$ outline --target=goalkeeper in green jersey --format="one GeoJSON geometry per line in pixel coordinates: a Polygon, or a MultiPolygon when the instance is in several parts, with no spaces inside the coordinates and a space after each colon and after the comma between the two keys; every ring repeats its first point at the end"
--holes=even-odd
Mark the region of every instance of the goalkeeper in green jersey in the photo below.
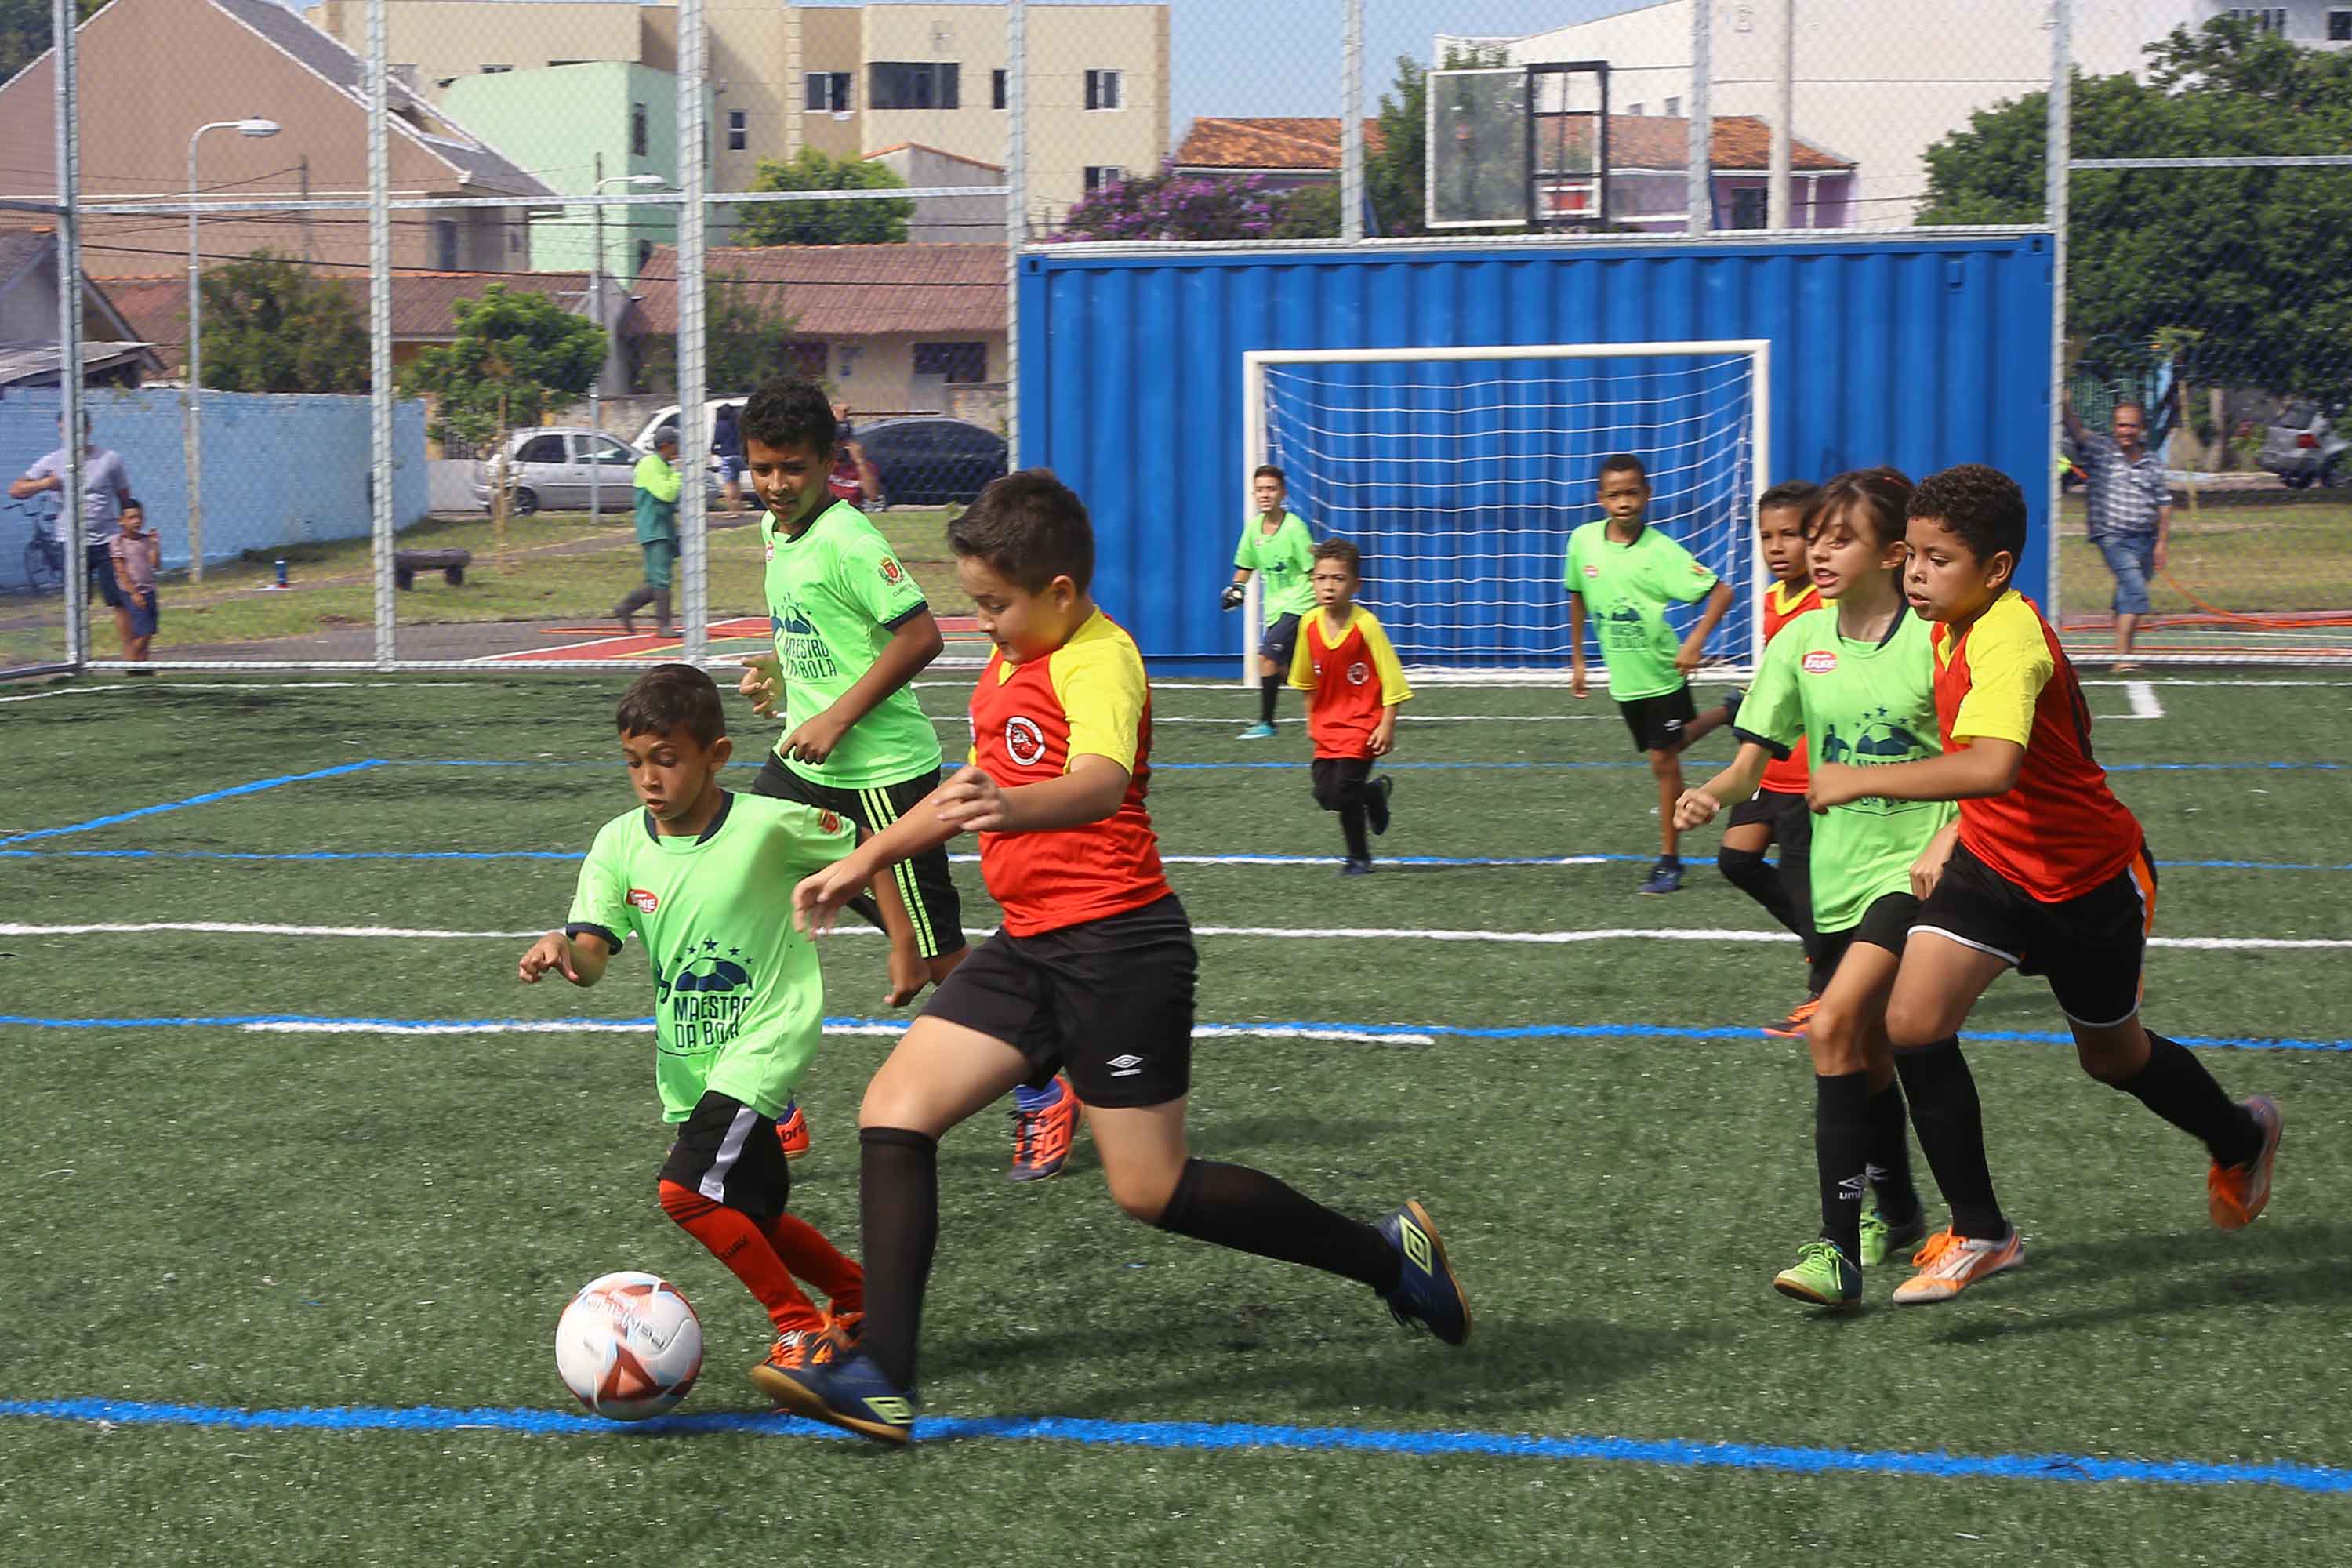
{"type": "Polygon", "coordinates": [[[775,1129],[820,1042],[824,994],[816,951],[792,921],[792,891],[801,879],[830,866],[856,847],[855,827],[830,810],[723,790],[718,777],[731,751],[718,687],[696,667],[666,663],[634,681],[617,709],[620,746],[639,805],[604,826],[584,860],[566,927],[541,937],[520,960],[519,978],[531,984],[551,971],[577,986],[595,985],[632,932],[644,942],[656,989],[656,1084],[674,1138],[659,1175],[662,1209],[738,1276],[767,1311],[778,1337],[752,1379],[767,1388],[786,1370],[824,1362],[855,1342],[863,1310],[863,1273],[813,1226],[786,1213],[790,1170],[775,1129]],[[821,1313],[793,1280],[795,1275],[826,1293],[830,1310],[821,1313]]]}
{"type": "Polygon", "coordinates": [[[1292,666],[1301,619],[1317,607],[1310,576],[1314,567],[1313,542],[1306,521],[1286,507],[1286,476],[1282,468],[1267,463],[1255,469],[1252,498],[1257,509],[1245,520],[1235,552],[1234,575],[1223,594],[1223,607],[1230,611],[1245,604],[1245,584],[1254,572],[1260,579],[1265,631],[1257,647],[1261,712],[1258,722],[1242,731],[1239,739],[1274,739],[1276,699],[1292,666]]]}

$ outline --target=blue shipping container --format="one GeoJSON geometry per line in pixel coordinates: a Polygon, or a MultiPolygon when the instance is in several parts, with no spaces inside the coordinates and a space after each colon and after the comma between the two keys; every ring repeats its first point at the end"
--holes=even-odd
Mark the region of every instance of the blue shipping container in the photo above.
{"type": "MultiPolygon", "coordinates": [[[[1768,482],[1888,462],[1916,477],[1959,461],[1987,462],[2017,477],[2026,490],[2034,538],[2019,585],[2046,603],[2047,481],[2053,458],[2048,392],[2053,255],[2048,236],[1924,237],[1911,234],[1748,246],[1709,242],[1436,249],[1095,253],[1048,250],[1024,256],[1020,272],[1020,462],[1054,468],[1087,500],[1097,533],[1097,595],[1156,662],[1234,660],[1240,631],[1216,606],[1246,504],[1243,355],[1251,351],[1764,339],[1771,342],[1768,482]]],[[[1557,662],[1566,599],[1539,561],[1505,563],[1527,602],[1464,611],[1480,635],[1464,662],[1557,662]]],[[[1555,489],[1553,503],[1595,516],[1587,454],[1524,456],[1518,479],[1555,489]]],[[[1371,467],[1356,479],[1373,498],[1408,493],[1410,479],[1371,467]]],[[[1427,527],[1481,527],[1481,507],[1430,508],[1427,527]]],[[[1421,599],[1475,595],[1434,577],[1417,585],[1421,599]]],[[[1458,452],[1478,454],[1481,430],[1465,419],[1458,452]]],[[[1380,606],[1382,563],[1374,560],[1367,600],[1380,606]]],[[[1488,446],[1511,461],[1508,435],[1492,431],[1488,446]]]]}

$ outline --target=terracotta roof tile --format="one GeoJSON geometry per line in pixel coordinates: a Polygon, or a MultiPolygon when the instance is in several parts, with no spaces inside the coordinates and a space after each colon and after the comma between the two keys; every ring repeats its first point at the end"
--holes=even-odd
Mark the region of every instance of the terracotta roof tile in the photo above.
{"type": "MultiPolygon", "coordinates": [[[[1177,166],[1191,169],[1338,170],[1339,121],[1332,118],[1202,118],[1196,119],[1173,159],[1177,166]]],[[[1685,165],[1690,121],[1683,117],[1613,115],[1610,116],[1611,163],[1618,169],[1678,169],[1685,165]]],[[[1719,116],[1714,121],[1712,155],[1717,171],[1763,171],[1769,168],[1771,131],[1768,121],[1754,116],[1719,116]]],[[[1791,168],[1801,171],[1831,172],[1853,169],[1854,163],[1791,138],[1791,168]]],[[[1367,151],[1378,151],[1381,144],[1376,121],[1366,121],[1367,151]]]]}
{"type": "MultiPolygon", "coordinates": [[[[1196,117],[1173,159],[1174,165],[1185,168],[1293,170],[1336,170],[1339,165],[1340,121],[1335,117],[1271,117],[1245,118],[1196,117]]],[[[1367,151],[1379,151],[1385,143],[1378,121],[1366,120],[1364,132],[1367,151]]]]}
{"type": "MultiPolygon", "coordinates": [[[[478,298],[489,283],[504,283],[511,292],[544,292],[567,310],[580,310],[585,299],[587,274],[582,271],[499,274],[436,272],[396,270],[392,279],[392,334],[394,342],[437,342],[453,338],[456,329],[455,304],[460,300],[478,298]]],[[[161,356],[175,370],[184,364],[186,349],[186,286],[184,275],[106,279],[107,294],[141,338],[155,344],[161,356]]],[[[347,289],[364,310],[368,279],[349,269],[338,268],[322,272],[329,280],[347,289]]]]}
{"type": "MultiPolygon", "coordinates": [[[[888,245],[712,248],[707,255],[706,279],[730,276],[766,290],[780,308],[798,317],[798,331],[813,337],[844,338],[891,334],[997,334],[1006,331],[1006,249],[997,244],[896,244],[888,245]]],[[[677,319],[676,257],[673,247],[658,247],[640,273],[624,331],[638,333],[674,334],[677,319]]]]}

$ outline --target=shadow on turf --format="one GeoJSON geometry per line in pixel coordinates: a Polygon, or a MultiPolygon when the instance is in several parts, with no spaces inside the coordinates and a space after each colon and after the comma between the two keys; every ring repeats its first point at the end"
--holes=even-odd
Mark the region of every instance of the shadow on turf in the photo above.
{"type": "Polygon", "coordinates": [[[2073,1331],[2217,1308],[2335,1306],[2352,1297],[2352,1226],[2261,1224],[2245,1234],[2204,1230],[2119,1237],[2091,1242],[2034,1245],[2030,1232],[2025,1268],[1983,1287],[1987,1305],[2005,1297],[2011,1311],[2031,1314],[2054,1294],[2165,1269],[2172,1277],[2161,1289],[2123,1300],[1994,1321],[1969,1320],[1953,1325],[1937,1338],[1948,1344],[1989,1344],[2030,1335],[2073,1331]]]}

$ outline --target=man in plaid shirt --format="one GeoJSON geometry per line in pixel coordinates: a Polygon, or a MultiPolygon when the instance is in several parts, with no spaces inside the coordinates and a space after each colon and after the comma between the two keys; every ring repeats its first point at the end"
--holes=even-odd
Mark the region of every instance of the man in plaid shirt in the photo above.
{"type": "Polygon", "coordinates": [[[2070,405],[2064,411],[2066,428],[2085,480],[2089,538],[2105,557],[2117,584],[2114,602],[2116,669],[2130,669],[2133,639],[2141,616],[2149,611],[2148,578],[2165,568],[2171,516],[2170,498],[2160,459],[2144,445],[2147,417],[2140,404],[2118,403],[2112,416],[2112,437],[2091,432],[2070,405]]]}

